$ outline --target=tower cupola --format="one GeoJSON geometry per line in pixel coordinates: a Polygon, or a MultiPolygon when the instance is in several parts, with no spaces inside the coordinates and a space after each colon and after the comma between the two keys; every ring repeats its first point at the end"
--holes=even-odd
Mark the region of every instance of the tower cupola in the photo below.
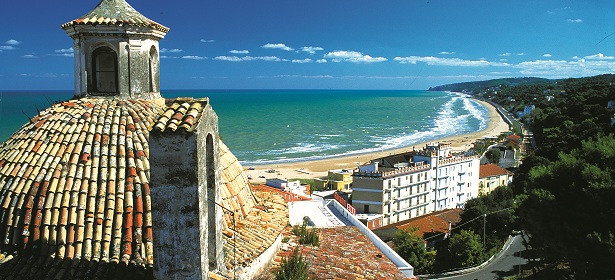
{"type": "Polygon", "coordinates": [[[143,98],[147,99],[160,97],[160,75],[159,42],[170,29],[147,18],[138,12],[124,0],[102,0],[93,10],[81,17],[62,25],[62,29],[74,40],[75,90],[75,97],[95,96],[100,97],[107,96],[128,99],[134,99],[143,98]]]}

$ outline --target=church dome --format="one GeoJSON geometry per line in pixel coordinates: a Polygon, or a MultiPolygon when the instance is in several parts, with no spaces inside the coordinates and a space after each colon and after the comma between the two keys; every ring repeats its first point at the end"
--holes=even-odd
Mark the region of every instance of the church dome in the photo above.
{"type": "MultiPolygon", "coordinates": [[[[44,276],[55,273],[73,259],[82,265],[72,268],[77,273],[93,273],[101,269],[99,264],[111,263],[139,267],[142,273],[153,265],[153,241],[156,231],[152,226],[152,202],[150,193],[149,131],[158,123],[172,123],[184,106],[186,110],[175,123],[181,128],[189,119],[191,110],[197,102],[153,100],[126,100],[106,98],[83,98],[55,104],[30,120],[0,147],[0,274],[19,272],[16,266],[29,264],[32,276],[44,276]],[[165,112],[174,111],[170,119],[165,117],[165,112]]],[[[221,204],[235,213],[235,223],[240,223],[255,207],[256,201],[241,165],[220,140],[221,204]]],[[[235,231],[231,216],[225,213],[223,229],[226,233],[235,231]]]]}

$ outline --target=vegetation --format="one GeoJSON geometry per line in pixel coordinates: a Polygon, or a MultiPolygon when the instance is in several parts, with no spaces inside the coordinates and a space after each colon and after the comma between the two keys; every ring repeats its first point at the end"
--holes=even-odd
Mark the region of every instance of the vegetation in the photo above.
{"type": "Polygon", "coordinates": [[[519,78],[509,78],[488,80],[486,81],[470,82],[451,84],[433,87],[428,90],[437,91],[473,92],[478,92],[483,91],[486,89],[497,87],[511,87],[523,85],[546,84],[551,84],[557,82],[555,81],[541,78],[527,77],[523,77],[519,78]]]}
{"type": "Polygon", "coordinates": [[[499,148],[490,148],[485,154],[485,156],[489,162],[490,163],[494,164],[498,164],[502,155],[501,156],[501,152],[499,148]]]}
{"type": "Polygon", "coordinates": [[[308,274],[309,264],[302,255],[300,251],[299,247],[295,247],[292,254],[288,257],[283,258],[280,264],[280,269],[275,274],[275,280],[305,280],[309,279],[308,274]]]}
{"type": "Polygon", "coordinates": [[[319,244],[319,230],[316,228],[309,228],[307,227],[308,221],[305,217],[301,226],[297,225],[294,225],[292,229],[292,233],[299,237],[299,243],[302,244],[307,245],[318,246],[319,244]]]}
{"type": "MultiPolygon", "coordinates": [[[[526,105],[534,105],[536,109],[529,115],[523,116],[522,120],[533,133],[537,147],[518,168],[511,188],[514,196],[513,203],[520,227],[526,231],[530,237],[528,243],[541,260],[540,264],[533,263],[534,275],[542,279],[595,279],[608,278],[615,274],[615,268],[612,264],[615,257],[615,209],[615,151],[615,130],[611,125],[611,119],[615,113],[615,108],[607,108],[607,102],[615,100],[615,75],[610,75],[521,84],[514,86],[503,84],[472,84],[473,88],[469,89],[475,97],[490,100],[499,104],[513,113],[521,112],[526,105]]],[[[464,211],[470,217],[484,211],[468,202],[464,211]]],[[[497,226],[498,222],[490,219],[488,214],[487,227],[487,238],[499,234],[490,230],[491,225],[497,226]]],[[[507,218],[503,217],[500,225],[508,225],[507,218]]],[[[472,230],[478,230],[479,224],[471,223],[472,230]]]]}
{"type": "Polygon", "coordinates": [[[421,274],[432,273],[434,268],[436,253],[435,251],[427,251],[425,244],[422,238],[417,235],[418,228],[415,227],[408,230],[410,231],[402,230],[397,231],[392,241],[394,251],[396,252],[409,263],[413,265],[416,271],[421,274]]]}
{"type": "Polygon", "coordinates": [[[480,236],[472,231],[468,230],[462,230],[458,233],[452,235],[448,243],[447,249],[447,253],[452,256],[451,261],[449,265],[454,268],[475,266],[485,261],[486,259],[485,251],[480,236]]]}
{"type": "Polygon", "coordinates": [[[532,234],[530,244],[547,262],[558,262],[568,264],[572,274],[581,279],[595,279],[608,275],[615,275],[615,269],[613,262],[615,255],[615,210],[613,203],[615,196],[615,137],[611,135],[583,141],[581,148],[573,150],[569,153],[560,153],[558,159],[547,164],[532,167],[525,179],[524,199],[519,211],[525,229],[532,234]]]}

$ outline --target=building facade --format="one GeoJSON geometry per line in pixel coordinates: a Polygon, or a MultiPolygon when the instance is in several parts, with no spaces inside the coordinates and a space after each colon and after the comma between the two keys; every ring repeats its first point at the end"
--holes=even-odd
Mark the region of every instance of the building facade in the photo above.
{"type": "Polygon", "coordinates": [[[496,188],[502,186],[508,186],[509,183],[512,182],[513,176],[512,172],[500,167],[495,164],[486,164],[480,166],[479,179],[479,186],[478,184],[479,195],[485,195],[491,192],[496,188]]]}
{"type": "Polygon", "coordinates": [[[384,167],[380,165],[384,162],[390,162],[390,158],[387,160],[381,159],[364,166],[360,166],[358,171],[353,174],[353,205],[360,214],[382,214],[383,225],[397,222],[445,209],[462,208],[467,200],[478,196],[478,189],[479,159],[475,156],[467,156],[453,155],[450,145],[444,144],[430,144],[420,151],[414,151],[403,157],[396,155],[390,157],[407,158],[408,162],[400,162],[392,164],[393,167],[384,167]]]}
{"type": "Polygon", "coordinates": [[[329,170],[327,177],[323,178],[315,178],[314,183],[316,188],[319,189],[336,190],[340,191],[347,192],[351,191],[352,187],[353,179],[353,170],[341,169],[339,170],[329,170]]]}

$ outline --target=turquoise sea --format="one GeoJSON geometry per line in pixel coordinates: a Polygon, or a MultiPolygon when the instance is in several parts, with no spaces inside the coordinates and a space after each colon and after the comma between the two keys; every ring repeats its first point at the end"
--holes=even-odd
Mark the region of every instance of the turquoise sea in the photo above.
{"type": "MultiPolygon", "coordinates": [[[[167,98],[182,96],[199,97],[208,96],[213,107],[219,117],[219,126],[221,138],[243,164],[269,164],[374,152],[406,146],[447,136],[462,134],[484,129],[487,123],[487,110],[481,104],[463,95],[446,92],[379,90],[166,90],[161,93],[167,98]]],[[[4,141],[39,111],[48,108],[53,102],[70,99],[73,95],[72,91],[0,91],[0,141],[4,141]]]]}

